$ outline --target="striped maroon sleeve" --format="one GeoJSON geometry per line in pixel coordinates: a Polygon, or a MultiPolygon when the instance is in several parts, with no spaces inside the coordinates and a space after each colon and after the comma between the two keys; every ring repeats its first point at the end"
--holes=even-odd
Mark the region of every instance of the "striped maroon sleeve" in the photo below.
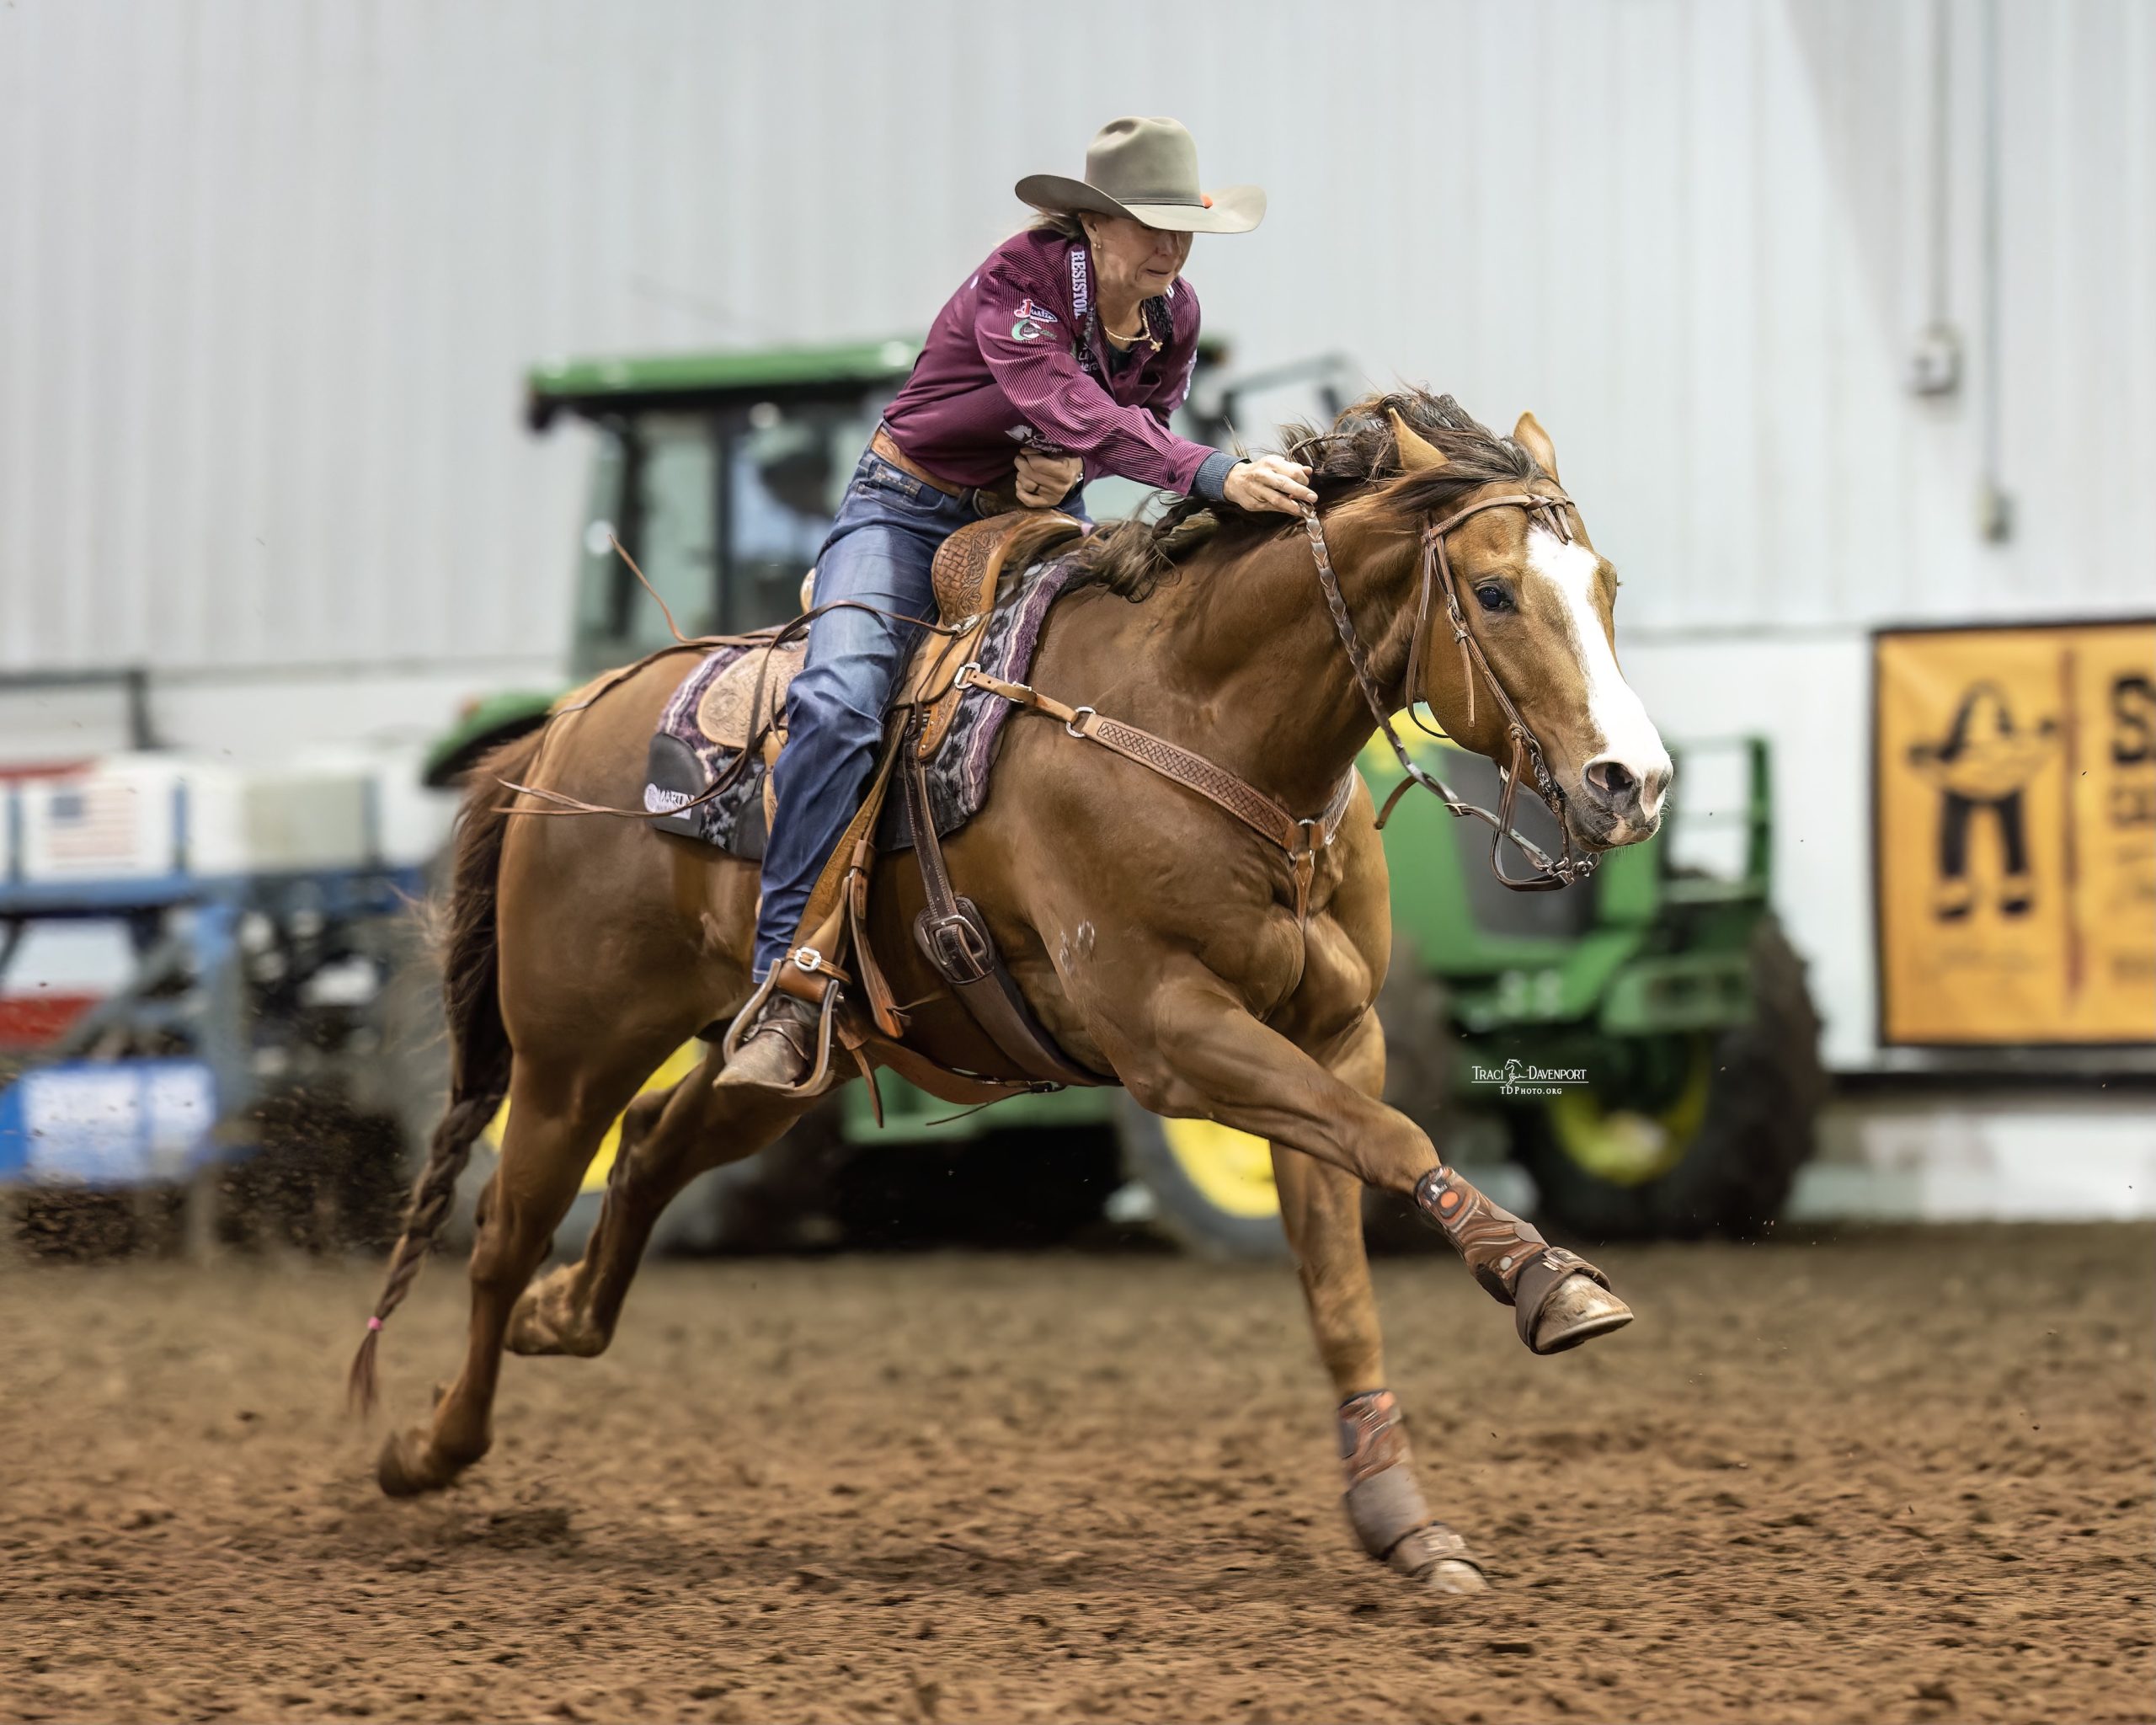
{"type": "Polygon", "coordinates": [[[1214,451],[1171,433],[1148,405],[1119,403],[1078,364],[1072,350],[1075,332],[1043,315],[1030,289],[1000,259],[980,278],[974,333],[979,351],[1005,397],[1046,441],[1082,458],[1088,479],[1110,474],[1187,494],[1201,464],[1214,451]]]}

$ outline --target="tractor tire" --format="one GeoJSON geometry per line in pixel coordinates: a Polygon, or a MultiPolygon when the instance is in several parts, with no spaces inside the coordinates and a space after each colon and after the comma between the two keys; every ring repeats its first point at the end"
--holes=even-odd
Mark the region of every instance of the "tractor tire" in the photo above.
{"type": "Polygon", "coordinates": [[[1818,1053],[1820,1024],[1806,985],[1804,965],[1773,918],[1763,918],[1753,934],[1749,957],[1753,1011],[1750,1021],[1698,1040],[1687,1052],[1699,1078],[1654,1121],[1620,1109],[1602,1113],[1592,1098],[1570,1097],[1518,1116],[1514,1151],[1537,1186],[1540,1216],[1565,1232],[1590,1241],[1697,1238],[1711,1233],[1754,1238],[1773,1225],[1785,1204],[1800,1168],[1814,1154],[1814,1122],[1828,1087],[1818,1053]],[[1643,1167],[1613,1171],[1609,1157],[1590,1154],[1595,1131],[1626,1129],[1672,1130],[1678,1140],[1643,1167]]]}
{"type": "Polygon", "coordinates": [[[1289,1257],[1267,1141],[1204,1119],[1165,1119],[1143,1108],[1126,1092],[1118,1097],[1118,1133],[1125,1174],[1146,1189],[1154,1201],[1154,1223],[1179,1245],[1198,1256],[1216,1260],[1280,1260],[1289,1257]]]}

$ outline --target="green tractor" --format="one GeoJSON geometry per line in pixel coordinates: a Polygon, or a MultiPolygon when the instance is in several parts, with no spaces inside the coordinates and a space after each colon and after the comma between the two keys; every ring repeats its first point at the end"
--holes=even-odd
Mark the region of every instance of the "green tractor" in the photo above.
{"type": "MultiPolygon", "coordinates": [[[[1689,817],[1675,810],[1656,840],[1608,855],[1590,883],[1552,895],[1508,892],[1485,866],[1485,830],[1419,795],[1403,800],[1385,831],[1393,883],[1396,952],[1380,1005],[1389,1044],[1388,1097],[1430,1131],[1444,1155],[1503,1187],[1509,1162],[1524,1171],[1517,1195],[1561,1229],[1596,1238],[1755,1233],[1773,1221],[1810,1150],[1824,1083],[1804,973],[1770,911],[1769,756],[1754,739],[1677,751],[1680,797],[1694,761],[1718,761],[1730,805],[1698,817],[1733,852],[1714,873],[1672,861],[1689,817]]],[[[577,590],[570,670],[579,681],[668,643],[668,622],[612,547],[618,539],[687,634],[737,631],[787,620],[857,456],[919,350],[898,339],[875,344],[559,364],[531,374],[528,419],[536,431],[569,413],[597,431],[577,590]]],[[[713,1246],[859,1236],[925,1205],[946,1220],[960,1198],[980,1210],[980,1237],[1054,1237],[1098,1215],[1150,1220],[1195,1250],[1260,1257],[1285,1252],[1266,1146],[1208,1121],[1161,1121],[1109,1089],[1024,1095],[967,1116],[885,1073],[882,1127],[856,1085],[765,1155],[707,1177],[669,1213],[676,1242],[713,1246]]],[[[1181,430],[1203,441],[1226,442],[1244,415],[1290,407],[1328,418],[1343,404],[1348,367],[1331,357],[1235,380],[1209,347],[1181,430]]],[[[430,753],[430,782],[451,784],[488,748],[540,723],[560,689],[510,691],[473,704],[430,753]]],[[[1433,766],[1471,801],[1497,803],[1496,767],[1439,740],[1422,743],[1433,766]]],[[[1087,489],[1097,519],[1143,506],[1139,488],[1109,480],[1087,489]]],[[[595,1210],[611,1154],[601,1152],[563,1239],[571,1246],[595,1210]]],[[[1550,817],[1525,798],[1521,829],[1554,850],[1550,817]]],[[[1382,801],[1399,769],[1374,751],[1364,772],[1382,801]]],[[[653,1078],[670,1083],[684,1055],[653,1078]]]]}

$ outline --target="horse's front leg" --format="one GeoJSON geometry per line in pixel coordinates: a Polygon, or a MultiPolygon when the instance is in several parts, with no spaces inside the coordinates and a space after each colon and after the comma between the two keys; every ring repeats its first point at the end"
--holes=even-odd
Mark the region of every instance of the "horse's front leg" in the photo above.
{"type": "Polygon", "coordinates": [[[1220,977],[1185,970],[1163,980],[1145,1003],[1142,1021],[1150,1033],[1147,1045],[1119,1047],[1115,1064],[1127,1087],[1145,1107],[1166,1116],[1206,1118],[1313,1156],[1370,1185],[1410,1198],[1457,1249],[1486,1292],[1516,1311],[1518,1332],[1534,1353],[1555,1353],[1627,1323],[1632,1316],[1599,1270],[1572,1252],[1549,1246],[1538,1231],[1490,1200],[1455,1170],[1441,1164],[1428,1138],[1405,1116],[1353,1087],[1249,1012],[1220,977]]]}
{"type": "MultiPolygon", "coordinates": [[[[1466,1594],[1484,1591],[1486,1584],[1462,1538],[1432,1516],[1417,1483],[1398,1401],[1385,1386],[1382,1340],[1364,1242],[1361,1183],[1352,1174],[1275,1141],[1273,1160],[1285,1232],[1297,1262],[1316,1346],[1337,1393],[1341,1456],[1346,1477],[1342,1506],[1360,1542],[1369,1556],[1440,1593],[1466,1594]]],[[[1379,1095],[1384,1079],[1384,1037],[1374,1015],[1369,1015],[1327,1064],[1337,1075],[1366,1097],[1379,1095]]]]}

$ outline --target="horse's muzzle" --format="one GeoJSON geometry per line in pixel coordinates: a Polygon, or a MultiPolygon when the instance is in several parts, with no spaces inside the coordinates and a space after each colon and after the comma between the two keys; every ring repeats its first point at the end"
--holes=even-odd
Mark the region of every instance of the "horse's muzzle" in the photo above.
{"type": "Polygon", "coordinates": [[[1646,840],[1657,831],[1673,771],[1666,756],[1653,762],[1630,762],[1614,755],[1602,755],[1586,764],[1566,809],[1575,838],[1597,848],[1614,848],[1646,840]]]}

